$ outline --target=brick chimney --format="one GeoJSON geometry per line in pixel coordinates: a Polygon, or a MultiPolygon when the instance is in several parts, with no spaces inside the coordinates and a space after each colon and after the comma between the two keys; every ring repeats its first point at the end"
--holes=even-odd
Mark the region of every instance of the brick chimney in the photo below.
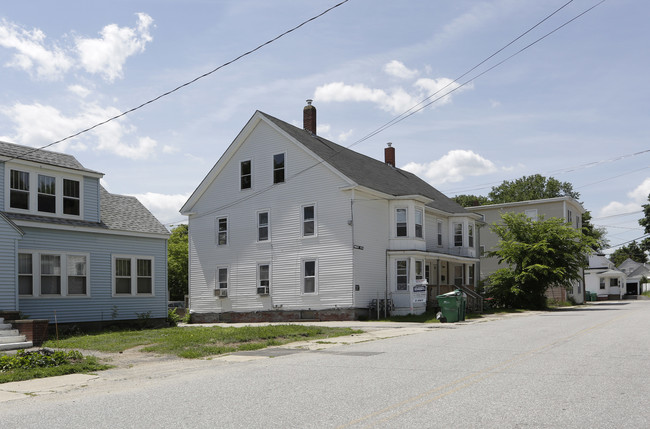
{"type": "Polygon", "coordinates": [[[303,110],[303,128],[307,131],[315,135],[316,135],[316,129],[317,125],[316,118],[316,108],[312,104],[312,99],[306,100],[307,104],[303,110]]]}
{"type": "Polygon", "coordinates": [[[393,167],[395,167],[395,148],[392,147],[392,143],[388,141],[386,149],[385,150],[385,163],[393,167]]]}

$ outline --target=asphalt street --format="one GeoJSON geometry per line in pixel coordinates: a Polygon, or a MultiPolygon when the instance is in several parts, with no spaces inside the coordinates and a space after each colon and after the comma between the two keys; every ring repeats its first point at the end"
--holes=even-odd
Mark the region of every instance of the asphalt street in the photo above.
{"type": "Polygon", "coordinates": [[[650,301],[611,301],[552,312],[535,312],[456,324],[428,325],[374,325],[370,333],[337,341],[309,343],[206,360],[156,359],[82,378],[59,390],[49,387],[39,389],[37,383],[5,388],[6,400],[0,402],[0,426],[8,428],[157,428],[161,427],[280,428],[650,428],[650,413],[645,402],[650,395],[650,301]]]}

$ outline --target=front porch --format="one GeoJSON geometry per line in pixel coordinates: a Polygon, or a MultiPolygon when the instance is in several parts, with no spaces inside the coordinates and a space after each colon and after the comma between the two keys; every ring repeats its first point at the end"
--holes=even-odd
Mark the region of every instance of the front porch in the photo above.
{"type": "Polygon", "coordinates": [[[476,293],[476,273],[478,272],[479,258],[434,252],[399,250],[387,251],[390,299],[394,303],[393,315],[421,314],[430,309],[438,308],[437,296],[458,289],[463,290],[467,295],[468,307],[475,311],[483,311],[483,298],[476,293]],[[426,294],[424,299],[418,293],[422,286],[426,286],[426,294]]]}

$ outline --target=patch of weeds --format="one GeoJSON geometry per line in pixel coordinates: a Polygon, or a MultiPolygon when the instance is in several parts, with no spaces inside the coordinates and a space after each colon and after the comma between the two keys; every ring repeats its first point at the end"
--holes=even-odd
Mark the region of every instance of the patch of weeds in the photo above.
{"type": "Polygon", "coordinates": [[[0,383],[18,381],[55,376],[77,373],[87,373],[112,368],[108,365],[100,364],[95,356],[84,356],[79,352],[75,350],[66,352],[46,349],[39,350],[27,352],[23,350],[18,351],[15,355],[6,355],[0,356],[0,383]]]}

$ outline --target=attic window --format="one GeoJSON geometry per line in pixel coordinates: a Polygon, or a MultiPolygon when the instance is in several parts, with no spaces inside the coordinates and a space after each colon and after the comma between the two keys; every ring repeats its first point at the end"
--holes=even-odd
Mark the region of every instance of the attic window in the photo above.
{"type": "Polygon", "coordinates": [[[281,153],[273,156],[273,183],[281,183],[285,182],[285,153],[281,153]]]}
{"type": "Polygon", "coordinates": [[[240,186],[242,190],[251,188],[252,184],[251,161],[247,160],[248,161],[242,161],[240,165],[240,186]]]}
{"type": "Polygon", "coordinates": [[[29,210],[29,174],[30,173],[16,170],[11,170],[10,187],[10,207],[15,208],[29,210]]]}

